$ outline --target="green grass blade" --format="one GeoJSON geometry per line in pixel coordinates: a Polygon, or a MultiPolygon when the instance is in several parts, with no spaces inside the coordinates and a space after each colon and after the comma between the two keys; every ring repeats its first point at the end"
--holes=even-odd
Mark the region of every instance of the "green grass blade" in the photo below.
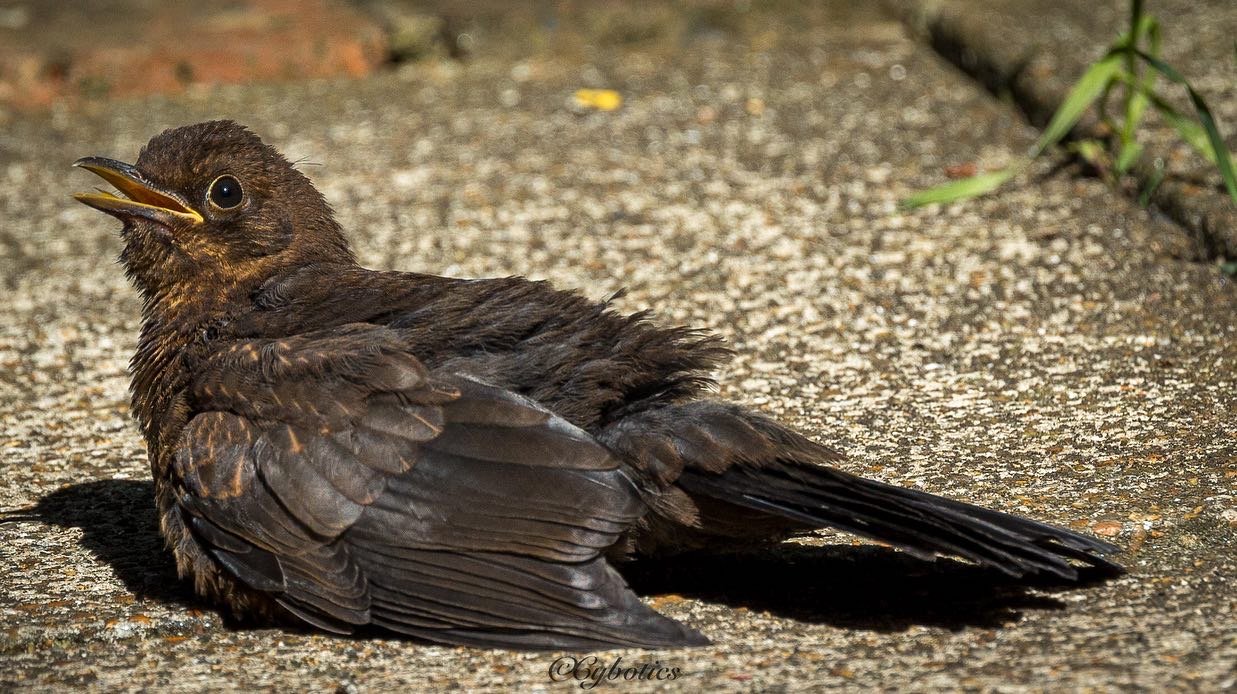
{"type": "Polygon", "coordinates": [[[1074,152],[1086,162],[1098,170],[1103,171],[1107,165],[1107,151],[1102,142],[1092,139],[1084,139],[1072,142],[1067,147],[1068,150],[1074,152]]]}
{"type": "Polygon", "coordinates": [[[1150,48],[1147,52],[1158,59],[1160,55],[1161,41],[1160,25],[1157,20],[1151,18],[1148,25],[1147,30],[1149,37],[1150,48]]]}
{"type": "Polygon", "coordinates": [[[1131,12],[1130,25],[1136,33],[1144,17],[1143,8],[1144,4],[1144,0],[1131,0],[1130,7],[1131,12]]]}
{"type": "Polygon", "coordinates": [[[902,204],[903,208],[914,208],[933,203],[947,203],[979,196],[994,190],[1014,176],[1022,166],[1018,164],[999,171],[980,174],[972,177],[947,183],[915,194],[903,200],[902,204]]]}
{"type": "Polygon", "coordinates": [[[1137,46],[1145,36],[1149,38],[1149,53],[1158,57],[1160,44],[1158,22],[1154,17],[1141,15],[1140,8],[1135,8],[1135,13],[1132,17],[1134,33],[1125,50],[1126,68],[1129,78],[1125,80],[1125,110],[1124,119],[1119,133],[1120,149],[1114,166],[1118,175],[1124,175],[1136,162],[1144,149],[1136,142],[1136,132],[1149,104],[1147,92],[1152,91],[1157,74],[1154,70],[1147,70],[1140,76],[1134,63],[1137,56],[1130,48],[1137,46]]]}
{"type": "Polygon", "coordinates": [[[1122,145],[1114,166],[1115,169],[1118,174],[1124,174],[1137,162],[1143,151],[1143,148],[1137,141],[1131,141],[1122,145]]]}
{"type": "Polygon", "coordinates": [[[1149,102],[1144,92],[1140,89],[1131,89],[1132,93],[1127,96],[1126,113],[1120,136],[1120,149],[1115,166],[1119,174],[1125,173],[1133,164],[1141,153],[1142,148],[1136,140],[1135,132],[1138,124],[1141,120],[1149,102]]]}
{"type": "Polygon", "coordinates": [[[1032,157],[1037,156],[1049,147],[1060,141],[1076,124],[1088,107],[1092,105],[1104,91],[1106,86],[1114,79],[1121,67],[1122,54],[1119,49],[1114,48],[1100,60],[1092,64],[1072,88],[1064,101],[1054,114],[1048,125],[1032,150],[1032,157]]]}
{"type": "MultiPolygon", "coordinates": [[[[1211,164],[1216,164],[1216,158],[1205,130],[1198,123],[1182,114],[1162,97],[1149,88],[1144,81],[1139,87],[1150,103],[1161,115],[1178,133],[1186,143],[1194,149],[1211,164]]],[[[1130,82],[1129,76],[1124,74],[1119,76],[1123,81],[1130,82]]]]}
{"type": "Polygon", "coordinates": [[[1163,100],[1152,102],[1159,113],[1176,130],[1183,140],[1214,166],[1218,163],[1209,139],[1203,128],[1195,122],[1183,116],[1163,100]]]}
{"type": "Polygon", "coordinates": [[[1161,60],[1142,51],[1136,51],[1139,57],[1171,81],[1181,85],[1186,89],[1215,156],[1216,165],[1220,172],[1231,199],[1237,204],[1237,175],[1234,171],[1232,160],[1211,111],[1201,97],[1181,74],[1161,60]]]}

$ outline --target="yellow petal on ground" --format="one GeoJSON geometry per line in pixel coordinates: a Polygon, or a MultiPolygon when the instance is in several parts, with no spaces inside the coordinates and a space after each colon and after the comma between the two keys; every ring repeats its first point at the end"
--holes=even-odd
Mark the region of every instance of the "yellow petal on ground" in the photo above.
{"type": "Polygon", "coordinates": [[[612,111],[621,107],[623,99],[621,94],[616,91],[607,89],[578,89],[574,95],[575,104],[581,108],[603,111],[612,111]]]}

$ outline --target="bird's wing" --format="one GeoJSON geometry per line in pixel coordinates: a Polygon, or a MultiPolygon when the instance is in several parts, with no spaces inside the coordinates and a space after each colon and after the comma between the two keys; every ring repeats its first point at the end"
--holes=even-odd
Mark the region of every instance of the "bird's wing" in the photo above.
{"type": "Polygon", "coordinates": [[[645,511],[632,480],[607,450],[586,433],[527,399],[458,374],[434,374],[405,352],[396,332],[370,325],[355,324],[287,339],[238,342],[206,358],[191,389],[196,414],[185,429],[174,460],[180,506],[195,537],[226,570],[249,587],[266,592],[306,622],[340,633],[368,623],[439,642],[533,648],[690,645],[706,642],[701,635],[645,607],[602,556],[645,511]]]}

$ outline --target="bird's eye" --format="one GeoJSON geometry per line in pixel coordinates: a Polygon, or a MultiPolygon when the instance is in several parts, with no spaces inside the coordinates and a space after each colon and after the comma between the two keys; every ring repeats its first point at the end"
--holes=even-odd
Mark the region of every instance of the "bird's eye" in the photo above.
{"type": "Polygon", "coordinates": [[[216,206],[222,209],[234,208],[242,202],[243,192],[239,180],[229,175],[224,175],[217,178],[211,185],[209,192],[210,201],[216,206]]]}

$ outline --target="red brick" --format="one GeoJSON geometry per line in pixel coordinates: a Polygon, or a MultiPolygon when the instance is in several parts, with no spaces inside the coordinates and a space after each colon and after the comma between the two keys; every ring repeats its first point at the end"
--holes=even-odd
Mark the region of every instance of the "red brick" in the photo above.
{"type": "Polygon", "coordinates": [[[157,4],[157,11],[146,11],[152,4],[135,0],[106,3],[106,9],[89,3],[67,3],[56,0],[23,2],[25,26],[0,28],[0,102],[21,108],[44,106],[60,99],[123,97],[181,90],[191,84],[237,83],[337,76],[364,76],[377,68],[386,57],[385,36],[376,24],[338,0],[246,0],[226,3],[174,0],[157,4]]]}

